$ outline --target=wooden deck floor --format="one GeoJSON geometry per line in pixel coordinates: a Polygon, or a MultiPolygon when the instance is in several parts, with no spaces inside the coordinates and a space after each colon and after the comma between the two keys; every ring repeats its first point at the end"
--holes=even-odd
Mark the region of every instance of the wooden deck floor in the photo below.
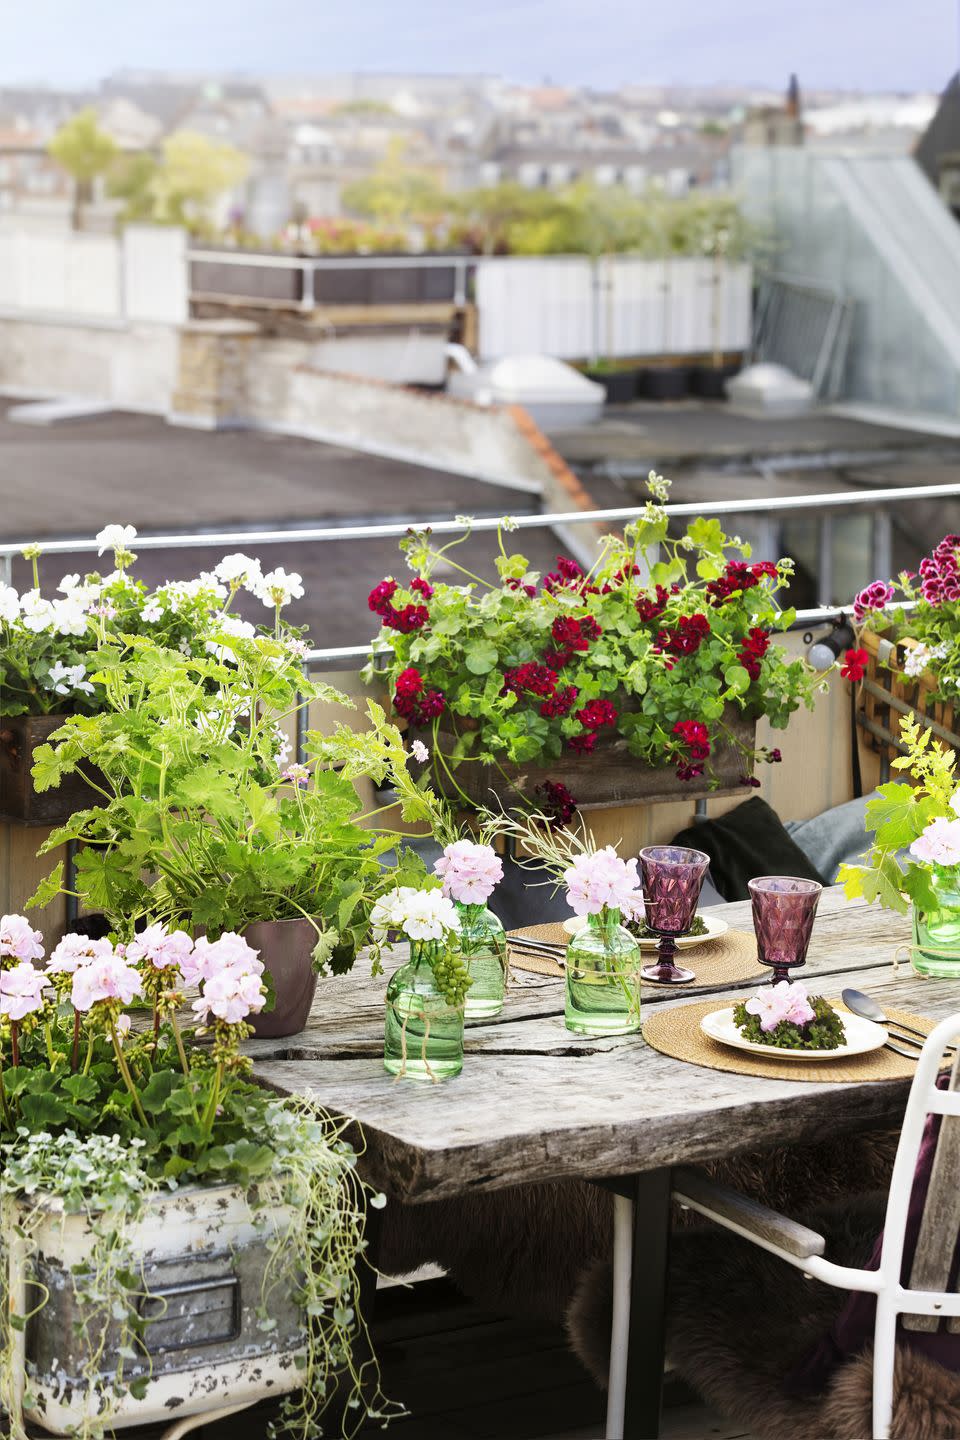
{"type": "MultiPolygon", "coordinates": [[[[377,1425],[367,1425],[356,1440],[369,1440],[386,1434],[393,1440],[599,1440],[603,1435],[604,1399],[567,1348],[562,1333],[554,1328],[486,1313],[465,1302],[448,1282],[442,1279],[379,1293],[374,1333],[387,1395],[406,1404],[410,1415],[391,1424],[386,1433],[377,1425]]],[[[702,1405],[684,1386],[668,1383],[663,1440],[749,1440],[740,1427],[732,1426],[702,1405]]],[[[215,1424],[207,1424],[190,1433],[197,1440],[264,1440],[274,1407],[265,1405],[215,1424]]],[[[156,1432],[123,1432],[151,1440],[156,1432]]],[[[338,1432],[332,1425],[327,1433],[334,1440],[338,1432]]]]}

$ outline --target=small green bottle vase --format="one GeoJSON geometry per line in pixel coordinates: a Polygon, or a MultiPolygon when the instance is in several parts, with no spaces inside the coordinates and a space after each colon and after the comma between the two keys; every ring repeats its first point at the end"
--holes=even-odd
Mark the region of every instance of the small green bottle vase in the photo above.
{"type": "Polygon", "coordinates": [[[922,975],[943,978],[960,979],[960,874],[956,871],[933,871],[932,886],[940,903],[937,909],[922,913],[913,907],[913,944],[911,950],[911,962],[914,969],[922,975]]]}
{"type": "Polygon", "coordinates": [[[600,914],[587,916],[587,925],[571,940],[566,953],[566,989],[565,1024],[570,1031],[587,1035],[632,1034],[640,1029],[640,984],[641,952],[637,941],[621,923],[619,910],[606,906],[600,914]]]}
{"type": "Polygon", "coordinates": [[[438,989],[432,962],[446,952],[445,943],[437,941],[411,942],[411,959],[394,973],[387,985],[384,1064],[387,1071],[396,1077],[435,1082],[459,1074],[463,1065],[464,1007],[451,1005],[438,989]]]}
{"type": "Polygon", "coordinates": [[[499,1014],[503,1008],[507,968],[507,942],[505,932],[499,918],[482,904],[455,902],[461,920],[460,951],[467,963],[472,983],[466,995],[465,1008],[465,1019],[487,1018],[499,1014]]]}

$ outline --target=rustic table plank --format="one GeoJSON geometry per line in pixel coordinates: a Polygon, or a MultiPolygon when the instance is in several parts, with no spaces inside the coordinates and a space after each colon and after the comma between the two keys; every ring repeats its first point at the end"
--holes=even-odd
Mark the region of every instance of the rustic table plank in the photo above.
{"type": "MultiPolygon", "coordinates": [[[[309,1095],[332,1111],[359,1121],[366,1141],[365,1171],[376,1184],[410,1201],[561,1177],[629,1174],[675,1164],[700,1162],[760,1146],[812,1140],[828,1125],[833,1132],[898,1122],[908,1089],[907,1082],[843,1084],[770,1080],[687,1065],[651,1049],[637,1036],[588,1039],[567,1033],[562,1020],[563,984],[554,980],[510,994],[503,1016],[468,1028],[464,1072],[439,1086],[392,1081],[382,1069],[383,979],[360,975],[322,984],[309,1029],[288,1041],[254,1043],[259,1078],[281,1091],[309,1095]]],[[[896,978],[890,962],[909,936],[907,919],[859,903],[848,904],[837,890],[824,892],[805,977],[833,996],[849,983],[876,994],[881,1003],[940,1018],[960,1009],[960,991],[953,982],[921,979],[905,966],[896,978]]],[[[691,992],[653,988],[643,1003],[671,1007],[689,1002],[691,992]]],[[[733,925],[749,925],[749,905],[733,905],[718,910],[733,925]]]]}

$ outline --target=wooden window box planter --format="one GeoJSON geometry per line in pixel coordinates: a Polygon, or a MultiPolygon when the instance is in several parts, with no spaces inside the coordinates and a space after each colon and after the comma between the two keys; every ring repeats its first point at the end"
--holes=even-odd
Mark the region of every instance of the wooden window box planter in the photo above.
{"type": "MultiPolygon", "coordinates": [[[[674,765],[649,766],[629,753],[626,740],[618,735],[601,736],[593,752],[583,756],[567,750],[555,762],[520,764],[502,762],[502,770],[495,765],[465,760],[454,769],[455,786],[438,762],[433,772],[434,782],[450,799],[461,798],[457,785],[472,803],[485,807],[498,800],[507,808],[517,805],[518,793],[536,805],[538,787],[548,780],[566,786],[582,811],[609,808],[621,805],[698,798],[741,792],[741,777],[749,772],[740,751],[729,745],[716,746],[707,763],[721,785],[711,790],[708,773],[700,780],[680,781],[674,765]]],[[[756,722],[732,706],[723,721],[741,744],[752,750],[756,744],[756,722]]],[[[449,754],[455,743],[454,734],[440,730],[439,739],[443,753],[449,754]]],[[[432,744],[432,734],[425,732],[422,737],[428,745],[432,744]]]]}
{"type": "Polygon", "coordinates": [[[32,774],[35,749],[48,742],[51,734],[63,725],[69,717],[62,715],[21,715],[13,717],[0,716],[0,819],[28,826],[54,826],[64,823],[74,813],[98,803],[98,793],[78,774],[65,777],[59,787],[43,792],[35,791],[32,774]]]}
{"type": "Polygon", "coordinates": [[[903,667],[907,653],[918,643],[910,638],[886,638],[868,631],[862,635],[861,644],[870,657],[867,671],[861,684],[857,720],[867,735],[872,749],[878,753],[886,766],[894,756],[905,753],[905,748],[899,738],[901,716],[908,715],[916,717],[942,742],[960,752],[959,718],[954,703],[933,698],[938,684],[930,671],[914,677],[905,674],[903,667]]]}

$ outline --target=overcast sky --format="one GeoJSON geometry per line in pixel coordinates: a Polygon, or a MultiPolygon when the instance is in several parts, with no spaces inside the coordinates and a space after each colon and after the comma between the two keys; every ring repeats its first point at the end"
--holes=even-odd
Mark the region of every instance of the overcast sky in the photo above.
{"type": "Polygon", "coordinates": [[[121,66],[307,73],[362,69],[443,72],[488,72],[523,82],[542,79],[606,87],[628,82],[745,82],[780,86],[791,69],[809,86],[899,90],[940,89],[958,64],[958,0],[351,0],[68,0],[0,0],[0,82],[88,83],[121,66]]]}

